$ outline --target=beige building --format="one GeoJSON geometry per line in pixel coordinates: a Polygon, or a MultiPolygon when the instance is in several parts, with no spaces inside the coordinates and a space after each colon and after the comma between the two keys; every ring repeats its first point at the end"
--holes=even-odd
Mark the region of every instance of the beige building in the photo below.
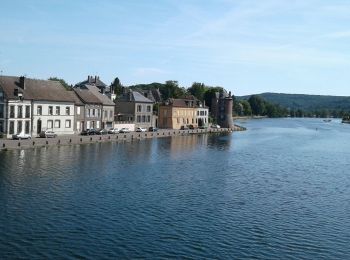
{"type": "Polygon", "coordinates": [[[189,97],[182,99],[170,99],[159,107],[158,120],[158,124],[159,128],[181,129],[187,127],[192,127],[196,128],[202,126],[208,126],[208,108],[204,106],[199,100],[193,97],[189,97]]]}

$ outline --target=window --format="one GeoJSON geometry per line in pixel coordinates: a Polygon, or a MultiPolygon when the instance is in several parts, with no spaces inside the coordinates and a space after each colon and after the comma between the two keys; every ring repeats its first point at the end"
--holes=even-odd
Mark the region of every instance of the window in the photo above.
{"type": "Polygon", "coordinates": [[[141,122],[141,116],[139,114],[137,117],[137,122],[141,122]]]}
{"type": "Polygon", "coordinates": [[[110,118],[113,118],[113,111],[110,111],[110,118]]]}
{"type": "Polygon", "coordinates": [[[86,112],[86,116],[89,117],[90,117],[90,109],[87,109],[86,112]]]}
{"type": "Polygon", "coordinates": [[[67,128],[71,128],[71,120],[66,120],[65,123],[65,127],[67,128]]]}
{"type": "Polygon", "coordinates": [[[53,115],[53,106],[49,106],[49,115],[53,115]]]}
{"type": "Polygon", "coordinates": [[[149,114],[147,117],[147,122],[150,122],[151,120],[151,118],[149,114]]]}
{"type": "Polygon", "coordinates": [[[197,112],[197,116],[199,116],[200,112],[198,110],[197,112]]]}
{"type": "Polygon", "coordinates": [[[23,118],[23,106],[18,106],[17,118],[23,118]]]}
{"type": "Polygon", "coordinates": [[[30,121],[25,121],[25,133],[28,134],[29,134],[30,130],[30,121]]]}
{"type": "Polygon", "coordinates": [[[3,129],[4,125],[4,121],[0,120],[0,133],[3,133],[4,131],[4,127],[3,129]]]}
{"type": "Polygon", "coordinates": [[[151,106],[149,104],[147,107],[147,112],[151,112],[151,106]]]}
{"type": "Polygon", "coordinates": [[[9,126],[9,134],[14,134],[14,121],[10,121],[9,126]]]}
{"type": "Polygon", "coordinates": [[[80,115],[80,107],[77,107],[77,115],[80,115]]]}
{"type": "Polygon", "coordinates": [[[56,106],[56,115],[60,115],[60,107],[58,106],[56,106]]]}
{"type": "Polygon", "coordinates": [[[137,105],[137,112],[141,112],[142,110],[142,106],[141,105],[137,105]]]}
{"type": "Polygon", "coordinates": [[[101,128],[100,127],[100,121],[95,122],[97,123],[96,126],[97,129],[101,128]]]}
{"type": "Polygon", "coordinates": [[[105,110],[104,113],[104,117],[107,118],[108,116],[108,111],[105,110]]]}
{"type": "MultiPolygon", "coordinates": [[[[42,115],[42,106],[38,106],[37,109],[37,115],[42,115]]],[[[49,108],[50,110],[50,107],[49,108]]]]}
{"type": "Polygon", "coordinates": [[[22,121],[18,121],[17,124],[17,133],[21,133],[23,128],[22,127],[22,121]]]}
{"type": "Polygon", "coordinates": [[[4,96],[3,91],[0,91],[0,100],[3,100],[4,98],[4,96]]]}
{"type": "Polygon", "coordinates": [[[87,129],[90,129],[90,121],[87,121],[87,129]]]}
{"type": "Polygon", "coordinates": [[[26,105],[28,106],[25,106],[25,118],[30,118],[30,106],[26,105]]]}
{"type": "Polygon", "coordinates": [[[10,118],[15,118],[15,106],[11,105],[13,106],[10,106],[10,118]]]}
{"type": "Polygon", "coordinates": [[[92,111],[92,115],[95,116],[95,112],[97,112],[95,110],[97,109],[93,109],[92,111]]]}
{"type": "MultiPolygon", "coordinates": [[[[0,104],[0,118],[4,118],[4,105],[2,104],[0,104]]],[[[0,132],[2,132],[1,130],[0,132]]]]}
{"type": "Polygon", "coordinates": [[[53,127],[53,120],[48,120],[47,123],[47,127],[48,129],[52,129],[53,127]]]}
{"type": "Polygon", "coordinates": [[[180,121],[180,118],[177,118],[177,122],[179,125],[180,121]]]}
{"type": "Polygon", "coordinates": [[[100,109],[97,109],[97,117],[100,117],[100,109]]]}
{"type": "Polygon", "coordinates": [[[143,115],[142,118],[142,122],[145,122],[145,115],[143,115]]]}
{"type": "Polygon", "coordinates": [[[66,107],[66,115],[70,115],[70,107],[66,107]]]}
{"type": "Polygon", "coordinates": [[[62,121],[58,120],[55,120],[55,128],[60,128],[60,122],[62,121]]]}

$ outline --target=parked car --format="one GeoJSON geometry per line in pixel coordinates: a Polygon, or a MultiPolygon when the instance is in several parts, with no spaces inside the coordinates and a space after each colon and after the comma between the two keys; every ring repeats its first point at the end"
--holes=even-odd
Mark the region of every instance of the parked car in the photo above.
{"type": "Polygon", "coordinates": [[[102,129],[96,132],[98,133],[95,134],[100,135],[104,135],[108,134],[108,131],[106,129],[102,129]]]}
{"type": "Polygon", "coordinates": [[[190,127],[188,128],[192,130],[196,128],[192,125],[187,126],[190,127]]]}
{"type": "Polygon", "coordinates": [[[119,129],[117,128],[109,128],[108,130],[108,134],[115,134],[119,132],[119,129]]]}
{"type": "Polygon", "coordinates": [[[129,133],[130,132],[129,128],[121,128],[119,131],[119,133],[129,133]]]}
{"type": "Polygon", "coordinates": [[[200,126],[197,128],[202,129],[207,129],[207,126],[200,126]]]}
{"type": "Polygon", "coordinates": [[[97,134],[97,130],[95,129],[87,129],[83,131],[82,130],[81,135],[96,135],[97,134]]]}
{"type": "Polygon", "coordinates": [[[50,130],[48,130],[40,132],[39,137],[42,138],[53,138],[57,137],[57,135],[54,131],[50,130]]]}
{"type": "Polygon", "coordinates": [[[152,132],[157,132],[158,130],[158,128],[154,127],[149,127],[149,130],[147,131],[152,132]]]}
{"type": "Polygon", "coordinates": [[[31,139],[31,135],[27,134],[24,133],[24,132],[20,132],[22,133],[12,135],[12,139],[16,140],[27,139],[31,139]]]}
{"type": "Polygon", "coordinates": [[[181,130],[188,130],[189,129],[188,126],[182,125],[180,129],[181,130]]]}
{"type": "Polygon", "coordinates": [[[220,129],[220,125],[214,124],[210,126],[212,127],[210,128],[213,128],[220,129]]]}
{"type": "Polygon", "coordinates": [[[138,127],[136,128],[136,132],[145,132],[148,130],[146,128],[138,127]]]}

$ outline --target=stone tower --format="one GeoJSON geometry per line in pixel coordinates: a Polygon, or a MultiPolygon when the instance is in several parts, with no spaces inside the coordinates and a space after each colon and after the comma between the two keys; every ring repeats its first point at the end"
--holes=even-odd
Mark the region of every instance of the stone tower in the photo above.
{"type": "Polygon", "coordinates": [[[211,112],[211,113],[213,117],[220,126],[224,128],[233,128],[234,125],[233,122],[232,116],[233,100],[230,92],[227,94],[226,90],[221,92],[217,92],[215,97],[212,99],[211,112]]]}

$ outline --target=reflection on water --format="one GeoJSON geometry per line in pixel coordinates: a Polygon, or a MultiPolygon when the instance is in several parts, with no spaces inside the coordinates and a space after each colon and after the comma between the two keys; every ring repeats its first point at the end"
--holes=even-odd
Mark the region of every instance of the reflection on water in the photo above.
{"type": "Polygon", "coordinates": [[[27,258],[37,259],[58,258],[172,258],[267,259],[348,259],[350,255],[350,222],[349,213],[350,181],[348,173],[350,128],[335,121],[327,125],[319,120],[285,120],[246,121],[249,131],[231,134],[197,135],[149,140],[135,140],[130,143],[105,143],[56,147],[31,150],[0,152],[0,253],[2,259],[27,258]]]}

